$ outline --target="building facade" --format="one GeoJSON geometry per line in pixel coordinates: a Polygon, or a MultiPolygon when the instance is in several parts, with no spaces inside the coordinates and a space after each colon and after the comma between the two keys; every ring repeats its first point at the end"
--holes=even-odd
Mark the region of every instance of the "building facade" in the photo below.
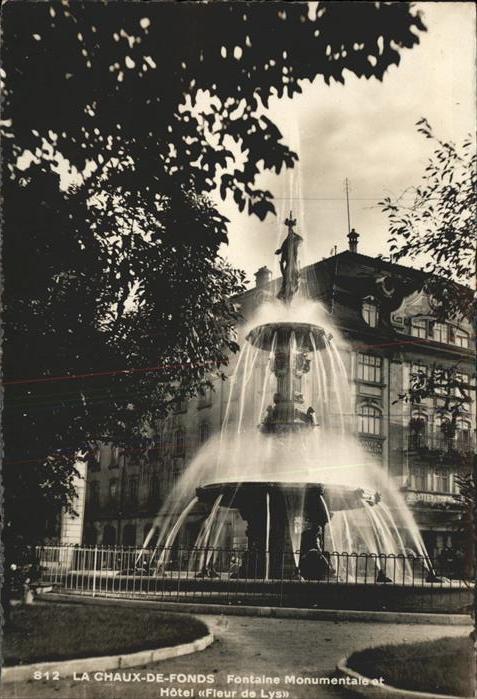
{"type": "MultiPolygon", "coordinates": [[[[348,343],[342,357],[349,376],[355,414],[354,431],[362,444],[391,476],[413,512],[429,553],[434,557],[457,544],[457,525],[461,511],[457,498],[457,476],[464,470],[475,445],[476,406],[471,386],[475,386],[474,352],[475,342],[472,326],[465,321],[438,322],[431,297],[425,290],[425,276],[422,272],[357,253],[357,235],[350,233],[350,248],[301,270],[301,287],[310,298],[319,302],[331,315],[333,322],[348,343]],[[454,435],[447,435],[443,425],[449,417],[443,412],[445,397],[440,389],[417,404],[402,399],[415,377],[432,371],[436,366],[458,371],[461,385],[465,387],[465,399],[454,435]]],[[[115,545],[141,545],[167,495],[201,446],[221,428],[228,399],[228,381],[214,381],[214,389],[177,407],[176,413],[154,426],[154,446],[146,453],[133,453],[106,445],[102,446],[88,469],[83,541],[88,544],[115,545]]],[[[250,318],[263,301],[277,293],[279,284],[265,267],[256,273],[256,286],[237,298],[244,319],[250,318]]],[[[233,406],[229,406],[229,422],[237,419],[233,406]]],[[[230,378],[237,358],[233,357],[227,371],[230,378]]],[[[225,541],[232,546],[235,542],[233,529],[225,541]]]]}

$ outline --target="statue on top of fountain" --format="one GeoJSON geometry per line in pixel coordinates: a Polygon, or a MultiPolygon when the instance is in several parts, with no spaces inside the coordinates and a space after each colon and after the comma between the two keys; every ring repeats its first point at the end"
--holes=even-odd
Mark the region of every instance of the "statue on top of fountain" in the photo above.
{"type": "Polygon", "coordinates": [[[292,211],[284,223],[288,228],[288,233],[280,248],[275,251],[275,254],[280,255],[280,268],[282,275],[282,285],[276,297],[289,304],[298,290],[299,282],[298,249],[304,239],[292,229],[296,224],[296,219],[293,219],[292,211]]]}

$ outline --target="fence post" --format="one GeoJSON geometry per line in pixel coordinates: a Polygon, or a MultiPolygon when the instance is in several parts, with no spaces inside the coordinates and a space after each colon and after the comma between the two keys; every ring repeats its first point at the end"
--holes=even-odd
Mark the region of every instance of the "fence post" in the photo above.
{"type": "Polygon", "coordinates": [[[97,556],[98,550],[96,545],[94,550],[93,569],[93,589],[92,593],[93,597],[95,596],[96,592],[96,572],[97,560],[97,556]]]}

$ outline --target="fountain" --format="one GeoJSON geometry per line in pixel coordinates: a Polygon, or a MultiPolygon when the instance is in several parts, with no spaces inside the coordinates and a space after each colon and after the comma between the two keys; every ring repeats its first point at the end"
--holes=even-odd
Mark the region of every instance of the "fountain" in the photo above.
{"type": "MultiPolygon", "coordinates": [[[[427,562],[427,555],[416,525],[405,503],[380,466],[372,463],[351,433],[349,419],[353,413],[349,393],[349,384],[341,355],[333,340],[335,332],[328,317],[321,323],[315,321],[317,304],[297,298],[300,279],[297,251],[303,239],[294,230],[296,222],[291,216],[285,221],[289,232],[279,250],[282,284],[268,317],[250,327],[233,376],[221,434],[208,442],[195,457],[161,511],[156,527],[158,535],[154,556],[156,571],[171,565],[171,552],[192,513],[200,524],[193,538],[192,554],[183,565],[198,577],[217,577],[213,553],[223,539],[226,520],[238,514],[243,525],[240,560],[228,570],[230,577],[250,579],[317,579],[340,575],[333,562],[333,554],[340,550],[350,554],[363,550],[376,555],[376,580],[381,583],[389,580],[378,562],[381,554],[400,556],[398,575],[404,580],[409,573],[408,553],[410,549],[427,562]],[[238,387],[238,408],[235,421],[230,419],[231,406],[238,387]],[[256,373],[260,374],[258,387],[250,389],[252,378],[256,373]],[[313,311],[305,314],[307,304],[313,311]]],[[[151,530],[144,544],[146,549],[155,530],[151,530]]]]}

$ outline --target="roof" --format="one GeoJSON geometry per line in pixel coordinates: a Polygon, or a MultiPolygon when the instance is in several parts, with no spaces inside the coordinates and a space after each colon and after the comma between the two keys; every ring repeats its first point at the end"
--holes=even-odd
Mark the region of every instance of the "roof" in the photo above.
{"type": "MultiPolygon", "coordinates": [[[[406,334],[398,331],[392,321],[392,315],[401,305],[404,299],[422,289],[423,283],[432,276],[421,270],[390,262],[379,257],[372,257],[347,250],[302,268],[301,273],[306,296],[322,303],[333,316],[334,323],[349,337],[358,339],[365,344],[379,345],[394,344],[406,334]],[[368,297],[372,297],[379,307],[379,322],[377,328],[372,328],[365,322],[362,312],[363,301],[368,297]]],[[[268,296],[276,296],[280,286],[281,278],[274,279],[263,287],[251,289],[235,298],[241,305],[244,316],[249,317],[256,307],[260,303],[268,296]]],[[[443,354],[468,354],[469,350],[460,351],[460,348],[439,346],[439,351],[443,354]]],[[[424,351],[436,351],[436,342],[422,341],[424,351]]],[[[466,287],[460,285],[467,291],[471,291],[466,287]]]]}

